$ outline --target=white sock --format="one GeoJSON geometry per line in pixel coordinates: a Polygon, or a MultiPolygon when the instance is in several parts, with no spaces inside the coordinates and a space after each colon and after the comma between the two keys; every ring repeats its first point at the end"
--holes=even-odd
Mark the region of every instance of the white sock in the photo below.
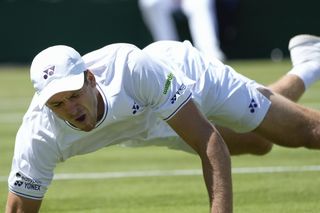
{"type": "Polygon", "coordinates": [[[318,62],[310,61],[308,62],[296,65],[288,72],[288,74],[292,74],[297,76],[303,80],[306,89],[308,88],[314,83],[320,79],[320,65],[318,62]]]}

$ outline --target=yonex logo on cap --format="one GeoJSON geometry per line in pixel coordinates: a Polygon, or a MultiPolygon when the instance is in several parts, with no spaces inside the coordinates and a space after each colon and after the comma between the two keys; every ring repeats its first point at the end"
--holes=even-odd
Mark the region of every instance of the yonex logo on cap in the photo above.
{"type": "Polygon", "coordinates": [[[53,75],[54,74],[55,66],[52,66],[42,72],[44,73],[43,77],[45,79],[49,78],[48,77],[53,75]]]}

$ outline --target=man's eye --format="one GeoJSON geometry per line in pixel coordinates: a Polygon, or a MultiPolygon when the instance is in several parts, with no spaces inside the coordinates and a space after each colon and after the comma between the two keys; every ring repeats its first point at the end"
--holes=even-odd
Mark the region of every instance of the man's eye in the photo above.
{"type": "Polygon", "coordinates": [[[60,106],[61,106],[62,103],[60,102],[56,103],[51,104],[51,106],[56,108],[60,106]]]}
{"type": "Polygon", "coordinates": [[[80,96],[80,94],[79,93],[75,93],[73,94],[72,94],[70,98],[76,98],[80,96]]]}

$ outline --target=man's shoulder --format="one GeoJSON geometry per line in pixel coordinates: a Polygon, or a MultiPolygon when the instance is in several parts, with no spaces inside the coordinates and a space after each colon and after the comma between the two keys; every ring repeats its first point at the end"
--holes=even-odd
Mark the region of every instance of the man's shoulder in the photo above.
{"type": "Polygon", "coordinates": [[[61,125],[59,120],[55,114],[46,106],[40,108],[37,103],[37,98],[36,94],[35,94],[27,111],[24,115],[19,130],[17,134],[16,142],[18,142],[20,137],[24,141],[28,140],[33,141],[33,138],[45,138],[47,141],[52,135],[61,130],[61,125]]]}
{"type": "Polygon", "coordinates": [[[39,107],[37,94],[34,94],[34,95],[28,108],[23,118],[23,121],[26,121],[34,123],[35,122],[43,122],[48,120],[48,118],[53,118],[54,116],[53,112],[48,108],[45,106],[41,108],[42,107],[39,107]]]}
{"type": "Polygon", "coordinates": [[[88,53],[82,56],[82,57],[86,64],[89,64],[89,66],[93,63],[97,61],[100,61],[101,59],[119,57],[124,56],[128,54],[134,50],[140,50],[138,47],[132,44],[126,43],[112,43],[114,44],[110,44],[98,49],[88,53]]]}

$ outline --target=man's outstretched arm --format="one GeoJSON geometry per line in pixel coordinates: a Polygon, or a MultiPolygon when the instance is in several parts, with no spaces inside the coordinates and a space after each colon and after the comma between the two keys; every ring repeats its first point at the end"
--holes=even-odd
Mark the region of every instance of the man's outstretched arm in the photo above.
{"type": "Polygon", "coordinates": [[[21,196],[15,194],[11,192],[8,193],[8,194],[6,210],[6,213],[36,213],[39,211],[41,204],[41,200],[36,200],[25,198],[21,196]]]}
{"type": "Polygon", "coordinates": [[[229,152],[222,138],[216,128],[203,116],[194,103],[190,100],[186,105],[179,110],[171,119],[166,122],[175,130],[177,134],[197,152],[201,158],[204,177],[209,196],[211,207],[211,213],[219,212],[220,213],[228,213],[232,212],[232,189],[231,166],[231,162],[229,152]]]}

